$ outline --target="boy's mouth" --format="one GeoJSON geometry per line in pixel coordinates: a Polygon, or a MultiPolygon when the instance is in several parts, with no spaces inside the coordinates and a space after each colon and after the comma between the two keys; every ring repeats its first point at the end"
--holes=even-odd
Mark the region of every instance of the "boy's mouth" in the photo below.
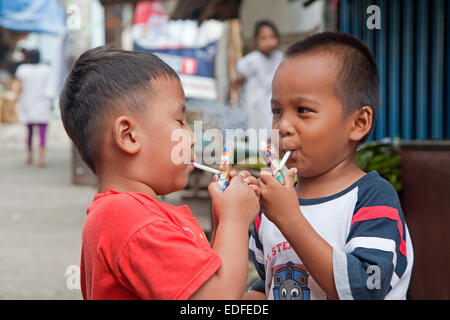
{"type": "Polygon", "coordinates": [[[286,147],[287,148],[282,148],[280,156],[280,158],[284,157],[284,156],[289,150],[291,153],[288,160],[287,161],[291,160],[295,158],[296,158],[297,153],[300,148],[296,148],[286,147]]]}
{"type": "Polygon", "coordinates": [[[281,149],[281,153],[284,155],[286,152],[290,151],[292,153],[296,152],[299,148],[289,147],[284,147],[281,149]]]}

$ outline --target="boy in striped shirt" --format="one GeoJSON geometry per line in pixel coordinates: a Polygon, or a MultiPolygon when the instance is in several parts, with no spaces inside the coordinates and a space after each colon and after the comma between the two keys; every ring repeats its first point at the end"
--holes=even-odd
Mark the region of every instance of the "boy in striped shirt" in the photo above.
{"type": "Polygon", "coordinates": [[[410,279],[413,261],[412,245],[398,197],[393,187],[375,171],[366,173],[359,169],[355,159],[357,146],[365,141],[371,132],[380,102],[378,69],[370,51],[361,41],[349,35],[333,32],[327,32],[314,35],[290,47],[273,80],[272,93],[273,129],[279,129],[280,156],[291,150],[291,155],[286,165],[290,169],[283,185],[270,175],[262,174],[260,178],[261,200],[261,212],[257,217],[249,245],[250,255],[262,279],[254,283],[244,299],[405,299],[410,279]],[[298,174],[299,183],[294,186],[293,177],[298,174]]]}

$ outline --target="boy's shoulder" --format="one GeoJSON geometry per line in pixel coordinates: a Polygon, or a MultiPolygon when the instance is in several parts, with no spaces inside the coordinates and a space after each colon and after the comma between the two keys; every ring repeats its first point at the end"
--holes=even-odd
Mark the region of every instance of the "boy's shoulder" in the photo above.
{"type": "Polygon", "coordinates": [[[110,219],[119,218],[123,218],[132,219],[136,216],[142,218],[142,212],[156,212],[160,211],[155,201],[150,198],[135,192],[117,192],[112,190],[108,190],[104,193],[96,194],[91,204],[87,210],[88,217],[98,215],[107,214],[110,219]]]}
{"type": "Polygon", "coordinates": [[[371,171],[364,176],[357,184],[358,189],[358,193],[357,208],[359,207],[368,205],[373,206],[388,206],[398,208],[400,208],[400,203],[397,192],[393,186],[384,178],[379,175],[377,171],[371,171]]]}
{"type": "Polygon", "coordinates": [[[263,62],[263,55],[258,50],[254,50],[238,60],[237,64],[237,68],[239,72],[243,72],[244,73],[252,71],[256,68],[260,67],[259,63],[263,62]]]}
{"type": "Polygon", "coordinates": [[[300,205],[310,207],[315,206],[319,209],[324,206],[332,205],[333,207],[338,202],[348,202],[357,208],[363,206],[385,205],[392,206],[399,206],[399,201],[397,192],[389,182],[378,174],[378,172],[374,170],[366,174],[358,180],[343,190],[335,194],[328,196],[319,198],[307,199],[299,199],[300,205]]]}
{"type": "MultiPolygon", "coordinates": [[[[153,234],[156,236],[162,232],[160,226],[173,226],[174,217],[178,213],[170,210],[172,206],[160,203],[143,194],[135,192],[116,192],[109,189],[107,192],[96,194],[91,204],[87,210],[87,216],[84,223],[82,234],[83,250],[91,252],[96,251],[99,247],[103,252],[107,252],[111,261],[116,261],[129,242],[141,236],[141,231],[151,228],[153,234]]],[[[173,210],[177,210],[175,206],[173,210]]]]}
{"type": "Polygon", "coordinates": [[[125,193],[108,190],[107,192],[95,195],[94,199],[87,211],[87,217],[84,224],[83,231],[83,239],[92,238],[93,235],[99,235],[111,238],[112,241],[119,242],[125,241],[131,237],[141,228],[157,221],[167,220],[167,214],[159,204],[154,200],[140,193],[130,192],[125,193]]]}
{"type": "Polygon", "coordinates": [[[240,59],[242,61],[248,61],[260,58],[261,53],[257,50],[254,50],[252,51],[240,59]]]}

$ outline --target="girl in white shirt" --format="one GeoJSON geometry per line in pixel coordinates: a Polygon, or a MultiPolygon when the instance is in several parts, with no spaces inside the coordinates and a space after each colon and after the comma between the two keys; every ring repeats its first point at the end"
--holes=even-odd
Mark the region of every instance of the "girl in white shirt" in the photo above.
{"type": "Polygon", "coordinates": [[[40,139],[39,158],[38,166],[45,167],[45,150],[47,125],[50,119],[51,111],[51,99],[45,95],[45,90],[50,74],[50,69],[47,65],[39,63],[40,59],[39,51],[35,50],[28,51],[28,59],[27,63],[21,64],[18,68],[15,76],[20,81],[21,87],[19,100],[20,108],[20,120],[26,124],[28,131],[27,148],[28,152],[27,163],[32,164],[32,144],[33,128],[38,126],[40,139]]]}
{"type": "Polygon", "coordinates": [[[243,99],[241,101],[247,114],[248,124],[248,128],[259,129],[267,129],[269,137],[272,124],[272,116],[270,103],[271,95],[271,83],[276,70],[283,58],[282,52],[277,49],[279,42],[279,34],[275,25],[271,22],[267,20],[261,20],[255,24],[254,34],[256,45],[256,49],[241,59],[237,63],[237,69],[238,77],[233,84],[236,88],[244,85],[243,99]]]}

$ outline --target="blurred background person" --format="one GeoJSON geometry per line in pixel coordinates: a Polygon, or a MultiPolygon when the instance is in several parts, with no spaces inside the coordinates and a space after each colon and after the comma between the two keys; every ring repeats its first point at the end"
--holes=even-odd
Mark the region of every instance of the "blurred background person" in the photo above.
{"type": "Polygon", "coordinates": [[[40,52],[37,50],[30,50],[27,54],[25,62],[18,67],[15,76],[20,82],[20,96],[19,98],[20,112],[19,116],[21,121],[26,124],[28,132],[27,139],[27,164],[33,164],[33,130],[36,126],[38,130],[40,139],[39,150],[38,167],[46,167],[45,156],[46,134],[48,123],[50,119],[52,106],[52,101],[49,97],[45,95],[45,89],[49,79],[50,73],[50,67],[45,64],[40,63],[40,52]]]}
{"type": "Polygon", "coordinates": [[[270,130],[272,126],[272,116],[270,104],[271,94],[271,83],[276,70],[283,59],[283,54],[278,48],[280,35],[275,24],[267,20],[260,20],[255,24],[254,35],[256,49],[239,60],[236,67],[238,76],[233,82],[233,87],[238,88],[243,87],[243,96],[241,102],[247,115],[248,123],[248,128],[261,129],[267,129],[270,137],[270,130]]]}

